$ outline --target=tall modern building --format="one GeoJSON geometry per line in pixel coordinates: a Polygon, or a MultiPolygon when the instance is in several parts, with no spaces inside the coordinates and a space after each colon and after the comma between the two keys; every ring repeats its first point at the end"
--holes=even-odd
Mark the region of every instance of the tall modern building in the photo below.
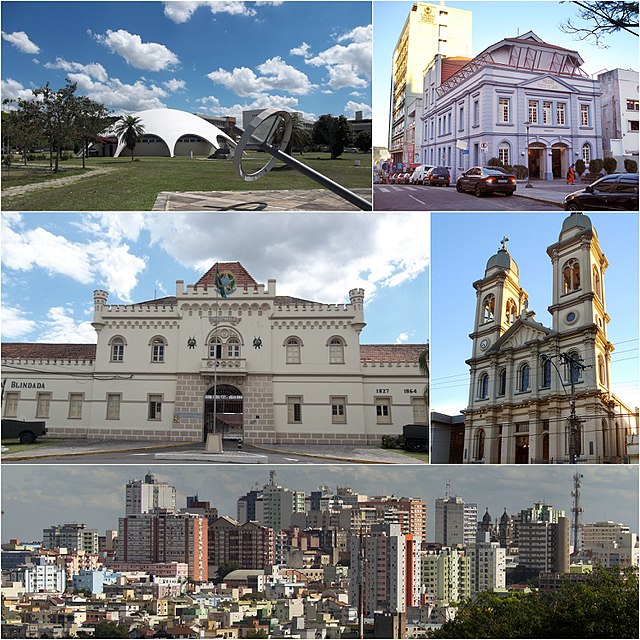
{"type": "Polygon", "coordinates": [[[545,573],[568,573],[570,565],[570,537],[569,518],[562,516],[555,522],[543,520],[531,520],[518,523],[518,535],[519,565],[535,571],[545,573]]]}
{"type": "Polygon", "coordinates": [[[176,507],[176,489],[166,483],[158,481],[152,473],[147,473],[143,480],[131,480],[126,486],[126,515],[134,515],[138,514],[149,513],[157,509],[163,509],[171,511],[175,511],[176,507]]]}
{"type": "Polygon", "coordinates": [[[499,543],[487,541],[478,541],[466,549],[469,558],[471,581],[471,591],[472,595],[486,591],[491,591],[506,588],[506,550],[500,547],[499,543]]]}
{"type": "Polygon", "coordinates": [[[71,551],[76,550],[84,551],[90,554],[94,554],[98,553],[99,544],[98,541],[98,531],[95,529],[90,529],[84,524],[70,523],[59,525],[53,525],[49,528],[43,529],[43,541],[42,545],[44,549],[65,548],[71,551]]]}
{"type": "Polygon", "coordinates": [[[630,566],[637,567],[639,563],[640,549],[638,535],[631,532],[627,525],[608,521],[584,524],[583,533],[583,551],[590,557],[593,564],[609,568],[615,566],[626,567],[630,566]]]}
{"type": "Polygon", "coordinates": [[[397,42],[392,57],[392,66],[389,135],[389,148],[394,164],[415,162],[418,149],[410,139],[410,110],[417,108],[416,101],[421,101],[423,76],[423,70],[436,54],[440,53],[451,56],[470,56],[472,36],[472,11],[447,7],[443,1],[438,4],[415,3],[410,11],[397,42]]]}
{"type": "Polygon", "coordinates": [[[262,488],[262,498],[256,502],[256,520],[265,526],[278,531],[284,530],[290,527],[293,513],[305,513],[305,491],[298,491],[289,489],[276,484],[276,472],[271,470],[269,483],[262,488]]]}
{"type": "Polygon", "coordinates": [[[471,596],[471,575],[470,556],[462,549],[444,547],[437,549],[429,549],[421,554],[421,579],[422,591],[428,603],[441,606],[446,606],[452,602],[461,602],[471,596]]]}
{"type": "Polygon", "coordinates": [[[225,562],[237,562],[240,569],[264,569],[268,566],[276,563],[276,537],[273,529],[251,522],[241,523],[227,516],[223,516],[212,524],[209,531],[209,564],[216,567],[225,562]]]}
{"type": "Polygon", "coordinates": [[[447,547],[464,546],[475,544],[477,531],[477,503],[465,503],[463,499],[457,496],[450,496],[443,498],[437,498],[435,505],[435,542],[447,547]]]}

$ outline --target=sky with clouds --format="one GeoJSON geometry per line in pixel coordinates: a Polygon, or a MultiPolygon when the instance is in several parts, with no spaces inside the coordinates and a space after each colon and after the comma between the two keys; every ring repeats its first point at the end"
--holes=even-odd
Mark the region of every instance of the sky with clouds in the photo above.
{"type": "MultiPolygon", "coordinates": [[[[141,478],[150,470],[160,479],[176,487],[179,507],[186,506],[186,496],[197,494],[201,500],[208,500],[224,515],[236,516],[236,500],[248,491],[267,484],[271,467],[260,465],[111,466],[69,465],[63,469],[57,465],[6,465],[2,467],[3,542],[14,537],[24,540],[41,540],[42,528],[65,522],[81,522],[100,530],[117,529],[117,519],[124,514],[125,486],[130,479],[141,478]]],[[[576,468],[569,465],[550,466],[472,465],[468,467],[413,465],[409,468],[402,465],[284,465],[277,468],[277,483],[288,488],[309,492],[323,485],[331,487],[348,486],[363,494],[421,497],[427,504],[427,536],[432,541],[434,534],[434,506],[436,497],[444,497],[447,481],[451,482],[451,494],[461,496],[466,502],[477,503],[480,516],[488,509],[493,518],[499,517],[505,508],[512,515],[540,500],[564,510],[570,517],[572,481],[576,468]]],[[[634,532],[638,532],[638,466],[581,465],[582,483],[583,523],[610,520],[627,524],[634,532]]]]}
{"type": "Polygon", "coordinates": [[[78,84],[78,92],[104,104],[117,115],[152,108],[173,108],[195,113],[241,116],[242,110],[273,107],[299,111],[313,119],[325,113],[343,114],[352,119],[356,111],[363,111],[365,117],[371,117],[371,4],[367,2],[330,2],[193,0],[176,2],[53,2],[7,1],[2,3],[2,99],[32,98],[31,90],[49,82],[53,90],[64,86],[66,78],[78,84]]]}
{"type": "Polygon", "coordinates": [[[356,286],[365,289],[365,318],[368,324],[361,336],[362,343],[425,343],[428,335],[428,257],[429,235],[428,214],[317,213],[313,214],[216,213],[170,214],[146,213],[40,214],[2,213],[2,337],[3,341],[38,342],[95,342],[95,331],[91,326],[94,288],[108,290],[110,303],[138,302],[175,293],[175,280],[194,283],[217,261],[240,261],[259,284],[275,277],[278,295],[288,295],[330,303],[348,302],[348,291],[356,286]]]}

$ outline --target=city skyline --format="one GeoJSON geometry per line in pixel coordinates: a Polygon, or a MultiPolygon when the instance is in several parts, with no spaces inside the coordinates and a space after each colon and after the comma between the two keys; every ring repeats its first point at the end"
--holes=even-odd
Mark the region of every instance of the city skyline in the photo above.
{"type": "MultiPolygon", "coordinates": [[[[583,474],[582,487],[583,523],[610,520],[628,525],[633,532],[638,530],[638,466],[607,466],[591,465],[547,467],[495,466],[475,465],[471,468],[456,468],[453,479],[450,467],[443,465],[413,467],[409,478],[405,467],[362,465],[347,466],[313,465],[298,469],[294,467],[278,467],[276,483],[290,489],[309,492],[321,486],[350,486],[354,491],[368,495],[390,495],[422,498],[427,504],[427,538],[434,539],[435,498],[445,496],[447,482],[451,481],[450,493],[470,503],[477,503],[479,520],[487,507],[494,521],[505,509],[511,515],[538,502],[544,502],[564,511],[570,518],[572,477],[576,470],[583,474]]],[[[39,540],[45,527],[64,522],[78,522],[99,530],[117,529],[118,517],[124,515],[125,484],[150,472],[160,481],[177,487],[177,507],[186,507],[186,496],[197,494],[200,500],[208,501],[222,514],[236,518],[236,501],[248,491],[268,483],[270,466],[241,467],[228,465],[179,467],[156,465],[99,467],[86,465],[65,469],[63,475],[59,466],[38,466],[35,474],[31,465],[2,467],[3,497],[3,543],[13,537],[24,541],[39,540]]]]}

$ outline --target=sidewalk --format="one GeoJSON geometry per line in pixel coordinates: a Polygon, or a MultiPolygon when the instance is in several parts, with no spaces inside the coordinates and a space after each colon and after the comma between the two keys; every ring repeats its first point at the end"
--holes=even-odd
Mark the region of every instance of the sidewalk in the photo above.
{"type": "Polygon", "coordinates": [[[538,180],[531,181],[531,188],[526,188],[526,180],[517,182],[517,189],[513,196],[546,204],[555,205],[562,208],[565,196],[569,194],[582,189],[586,186],[577,181],[575,185],[567,185],[565,179],[557,179],[552,181],[538,180]]]}
{"type": "MultiPolygon", "coordinates": [[[[115,453],[127,453],[161,448],[178,450],[155,454],[154,458],[161,460],[173,460],[178,464],[182,460],[200,460],[215,461],[215,454],[205,454],[203,444],[199,442],[166,444],[156,441],[95,440],[77,439],[59,440],[44,441],[32,450],[25,450],[14,453],[2,453],[2,460],[23,461],[34,461],[41,460],[46,463],[46,458],[63,456],[71,459],[76,456],[115,453]]],[[[314,445],[311,449],[305,445],[275,444],[269,446],[251,447],[267,454],[271,453],[299,457],[317,458],[318,462],[336,460],[357,463],[386,464],[425,464],[420,460],[376,446],[342,445],[314,445]]],[[[241,459],[246,457],[246,462],[262,463],[263,455],[235,451],[235,445],[226,444],[228,451],[219,462],[245,462],[241,459]]]]}

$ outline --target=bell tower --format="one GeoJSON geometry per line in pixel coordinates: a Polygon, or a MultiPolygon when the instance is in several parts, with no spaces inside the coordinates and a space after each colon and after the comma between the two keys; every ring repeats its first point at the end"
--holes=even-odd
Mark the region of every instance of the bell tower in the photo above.
{"type": "Polygon", "coordinates": [[[501,248],[488,260],[485,271],[484,278],[473,283],[477,296],[476,312],[473,333],[469,335],[473,341],[473,358],[482,356],[500,337],[513,324],[527,304],[527,293],[520,287],[518,266],[505,246],[509,240],[505,235],[501,242],[501,248]]]}

